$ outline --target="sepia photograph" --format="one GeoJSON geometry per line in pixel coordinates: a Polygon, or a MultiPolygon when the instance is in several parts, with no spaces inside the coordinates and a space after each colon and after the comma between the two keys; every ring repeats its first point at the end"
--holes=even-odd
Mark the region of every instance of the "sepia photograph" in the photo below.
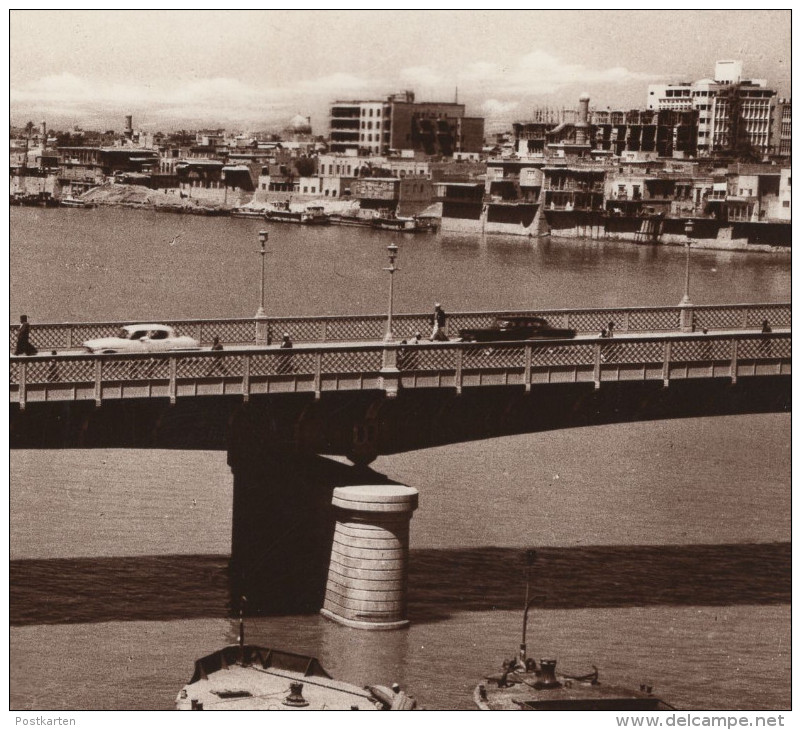
{"type": "Polygon", "coordinates": [[[270,710],[539,711],[582,727],[784,725],[791,709],[791,10],[33,10],[9,10],[9,708],[16,724],[105,726],[116,719],[91,711],[270,710]]]}

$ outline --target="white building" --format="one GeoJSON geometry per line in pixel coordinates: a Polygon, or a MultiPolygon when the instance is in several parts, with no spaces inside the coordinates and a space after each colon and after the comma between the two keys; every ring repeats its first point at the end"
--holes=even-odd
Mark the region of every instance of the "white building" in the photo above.
{"type": "Polygon", "coordinates": [[[674,84],[652,84],[648,86],[647,108],[657,110],[694,110],[698,112],[697,128],[698,132],[697,139],[698,154],[704,156],[716,151],[732,151],[746,140],[752,151],[763,156],[769,154],[775,91],[767,88],[767,81],[763,79],[742,79],[742,61],[723,60],[716,63],[715,78],[674,84]]]}

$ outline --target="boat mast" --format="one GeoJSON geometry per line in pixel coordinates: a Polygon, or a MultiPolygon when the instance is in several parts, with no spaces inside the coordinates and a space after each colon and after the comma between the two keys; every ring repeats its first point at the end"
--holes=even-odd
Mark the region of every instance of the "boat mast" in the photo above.
{"type": "Polygon", "coordinates": [[[530,605],[534,598],[530,597],[530,578],[531,568],[536,560],[536,551],[532,549],[526,551],[526,586],[522,633],[522,640],[520,645],[519,656],[520,661],[525,665],[527,657],[527,649],[526,638],[528,613],[530,605]]]}

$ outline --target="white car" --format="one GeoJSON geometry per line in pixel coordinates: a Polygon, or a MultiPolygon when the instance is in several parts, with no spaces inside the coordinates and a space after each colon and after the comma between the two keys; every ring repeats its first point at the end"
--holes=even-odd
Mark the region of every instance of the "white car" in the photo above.
{"type": "Polygon", "coordinates": [[[200,350],[200,341],[188,336],[176,336],[174,328],[166,325],[156,324],[135,324],[122,326],[117,337],[100,338],[86,341],[82,345],[89,353],[127,353],[158,352],[180,350],[200,350]]]}

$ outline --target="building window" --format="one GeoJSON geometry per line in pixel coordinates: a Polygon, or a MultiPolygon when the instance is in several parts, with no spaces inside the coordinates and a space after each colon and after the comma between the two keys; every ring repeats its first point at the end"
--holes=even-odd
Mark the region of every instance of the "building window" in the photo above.
{"type": "Polygon", "coordinates": [[[304,186],[303,188],[303,192],[306,193],[308,193],[308,186],[304,186]]]}
{"type": "Polygon", "coordinates": [[[783,207],[788,208],[790,207],[790,201],[785,200],[784,202],[783,200],[783,207]]]}
{"type": "Polygon", "coordinates": [[[373,109],[370,109],[369,112],[369,116],[372,117],[373,115],[373,109]]]}

